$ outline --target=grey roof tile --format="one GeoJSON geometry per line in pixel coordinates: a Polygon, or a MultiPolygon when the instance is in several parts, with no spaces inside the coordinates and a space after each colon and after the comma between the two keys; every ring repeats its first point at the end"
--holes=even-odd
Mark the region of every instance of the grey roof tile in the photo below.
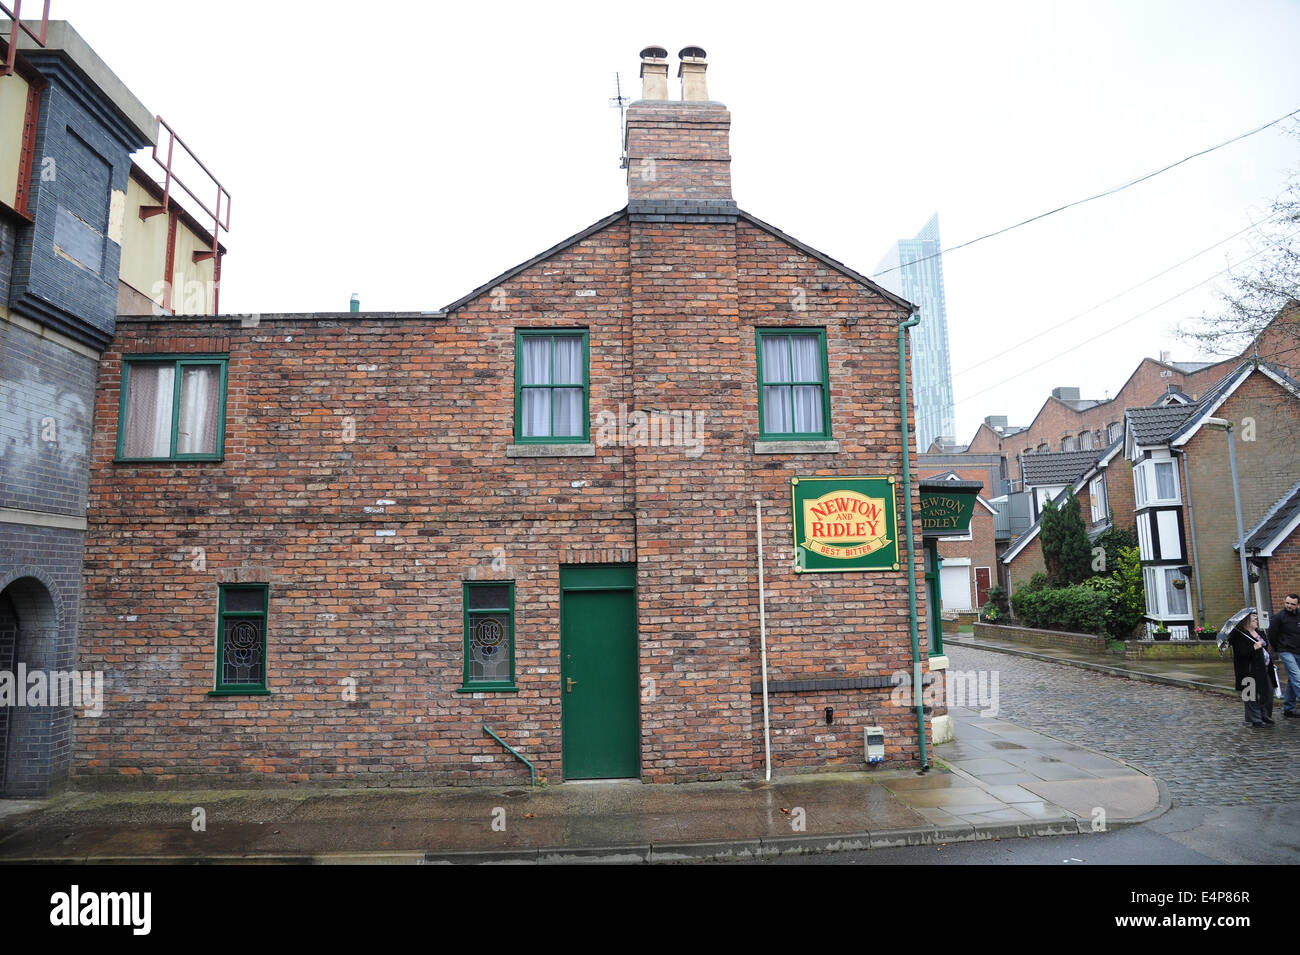
{"type": "Polygon", "coordinates": [[[1026,484],[1036,486],[1071,485],[1095,464],[1103,454],[1106,449],[1091,449],[1078,451],[1030,453],[1021,458],[1022,473],[1026,484]]]}

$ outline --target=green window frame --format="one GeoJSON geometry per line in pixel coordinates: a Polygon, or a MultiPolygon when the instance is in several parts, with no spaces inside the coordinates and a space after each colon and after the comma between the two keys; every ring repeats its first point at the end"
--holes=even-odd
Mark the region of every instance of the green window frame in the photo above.
{"type": "Polygon", "coordinates": [[[756,351],[759,418],[760,440],[830,440],[832,436],[830,412],[829,377],[826,335],[824,328],[756,328],[756,351]],[[821,429],[800,430],[796,427],[794,401],[795,390],[805,390],[813,387],[820,388],[821,429]],[[819,378],[815,379],[805,376],[795,379],[792,338],[813,336],[817,339],[819,378]],[[787,343],[784,349],[784,367],[768,367],[764,360],[764,344],[776,339],[785,339],[787,343]],[[784,410],[784,418],[791,425],[788,429],[768,428],[769,411],[774,415],[784,410]],[[784,409],[769,408],[774,401],[784,402],[784,409]]]}
{"type": "MultiPolygon", "coordinates": [[[[226,420],[226,402],[229,355],[207,354],[188,355],[132,355],[122,357],[118,424],[115,459],[121,462],[168,461],[223,461],[226,420]],[[133,371],[144,367],[172,369],[172,378],[168,409],[169,425],[166,454],[152,454],[128,453],[128,421],[133,371]],[[218,370],[218,380],[215,413],[215,448],[206,452],[179,452],[181,433],[182,387],[188,369],[214,367],[218,370]]],[[[155,407],[154,415],[160,410],[155,407]]]]}
{"type": "Polygon", "coordinates": [[[515,346],[515,421],[514,438],[517,443],[588,443],[590,439],[589,412],[589,346],[588,329],[556,329],[516,329],[515,346]],[[560,338],[581,340],[581,382],[573,381],[555,382],[555,341],[560,338]],[[574,391],[581,387],[581,434],[556,435],[556,391],[574,391]],[[547,381],[535,383],[525,383],[525,342],[534,342],[540,339],[549,339],[547,381]],[[544,433],[529,434],[525,416],[525,393],[547,391],[545,402],[549,410],[549,425],[544,433]]]}
{"type": "Polygon", "coordinates": [[[244,695],[269,695],[267,650],[268,632],[269,585],[263,584],[223,584],[219,589],[216,637],[215,684],[209,696],[244,695]],[[239,669],[251,669],[250,678],[239,679],[239,669]],[[243,661],[254,661],[255,665],[243,661]]]}
{"type": "Polygon", "coordinates": [[[514,622],[515,588],[514,581],[491,580],[487,581],[464,581],[462,597],[464,642],[463,647],[464,668],[462,685],[457,692],[465,693],[486,692],[518,692],[515,682],[515,647],[516,639],[514,622]],[[491,666],[496,671],[493,676],[485,676],[484,671],[491,666]],[[508,669],[502,665],[508,651],[508,669]],[[495,654],[503,654],[497,661],[490,658],[495,654]],[[502,649],[502,642],[508,645],[502,649]]]}

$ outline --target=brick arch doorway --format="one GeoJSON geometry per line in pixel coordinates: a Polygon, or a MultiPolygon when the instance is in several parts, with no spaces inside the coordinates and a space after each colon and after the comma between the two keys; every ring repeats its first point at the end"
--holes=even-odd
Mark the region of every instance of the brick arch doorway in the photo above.
{"type": "Polygon", "coordinates": [[[0,668],[11,689],[10,705],[0,706],[0,797],[46,796],[57,767],[65,766],[71,727],[71,707],[48,705],[37,706],[19,705],[28,703],[26,680],[19,680],[20,665],[25,674],[39,669],[48,673],[55,669],[59,630],[56,607],[49,591],[41,581],[33,577],[22,577],[10,583],[0,593],[0,668]]]}

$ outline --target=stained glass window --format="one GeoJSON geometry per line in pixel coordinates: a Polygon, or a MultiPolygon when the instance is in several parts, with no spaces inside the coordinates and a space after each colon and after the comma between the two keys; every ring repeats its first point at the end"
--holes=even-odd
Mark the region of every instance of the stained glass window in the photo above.
{"type": "Polygon", "coordinates": [[[462,691],[514,690],[514,582],[483,581],[464,583],[464,679],[462,691]]]}
{"type": "Polygon", "coordinates": [[[221,586],[218,609],[218,625],[216,694],[266,693],[267,675],[266,659],[268,587],[264,584],[234,584],[221,586]]]}

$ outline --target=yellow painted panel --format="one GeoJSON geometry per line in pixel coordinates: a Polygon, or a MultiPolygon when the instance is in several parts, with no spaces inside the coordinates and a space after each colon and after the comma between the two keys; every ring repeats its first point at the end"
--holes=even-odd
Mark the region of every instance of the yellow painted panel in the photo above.
{"type": "Polygon", "coordinates": [[[21,156],[22,132],[25,116],[29,85],[23,78],[15,74],[0,77],[0,201],[11,207],[15,207],[18,181],[18,172],[21,156]]]}
{"type": "Polygon", "coordinates": [[[148,194],[133,178],[129,178],[122,227],[122,251],[119,279],[161,306],[166,261],[167,215],[156,215],[144,220],[139,217],[141,205],[158,205],[158,201],[148,194]]]}
{"type": "Polygon", "coordinates": [[[192,256],[195,251],[207,251],[211,247],[205,240],[191,232],[182,220],[177,226],[172,313],[180,315],[211,314],[214,291],[213,281],[214,269],[214,260],[210,259],[195,263],[192,256]]]}

